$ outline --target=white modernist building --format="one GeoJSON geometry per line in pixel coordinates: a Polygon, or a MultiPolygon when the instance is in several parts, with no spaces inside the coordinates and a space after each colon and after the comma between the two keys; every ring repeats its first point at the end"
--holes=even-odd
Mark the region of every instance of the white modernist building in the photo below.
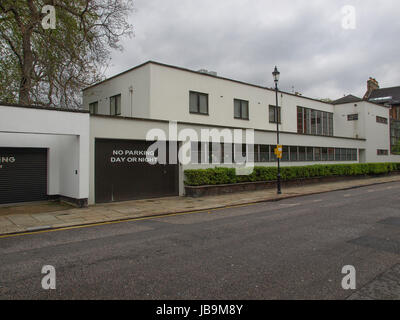
{"type": "Polygon", "coordinates": [[[86,112],[51,111],[46,109],[33,109],[5,106],[0,106],[0,155],[12,155],[12,151],[5,148],[41,148],[47,150],[47,194],[77,199],[88,199],[89,204],[142,198],[184,194],[184,169],[219,167],[243,167],[237,159],[252,158],[257,166],[274,166],[276,159],[273,151],[276,145],[276,121],[279,121],[281,143],[284,147],[282,165],[297,165],[370,162],[400,162],[400,156],[390,154],[390,141],[389,108],[360,99],[335,104],[283,92],[278,95],[279,112],[275,112],[275,90],[218,76],[214,73],[199,72],[150,61],[83,90],[83,107],[86,112]],[[166,141],[166,163],[153,163],[154,159],[161,159],[160,149],[152,152],[148,149],[156,141],[166,141]],[[190,148],[186,150],[190,160],[183,163],[174,161],[178,156],[178,150],[190,139],[190,148]],[[225,137],[220,141],[210,140],[210,132],[225,137]]]}

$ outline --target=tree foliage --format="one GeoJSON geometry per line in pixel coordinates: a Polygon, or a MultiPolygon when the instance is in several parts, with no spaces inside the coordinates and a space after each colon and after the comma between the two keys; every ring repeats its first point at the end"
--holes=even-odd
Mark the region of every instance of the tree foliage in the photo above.
{"type": "Polygon", "coordinates": [[[128,16],[133,8],[132,0],[0,0],[0,101],[27,105],[33,104],[74,108],[79,107],[81,102],[81,90],[85,87],[100,80],[109,61],[111,49],[122,49],[120,43],[121,37],[132,35],[132,27],[128,21],[128,16]],[[42,8],[46,5],[54,6],[56,13],[56,22],[55,29],[43,29],[42,21],[48,13],[42,13],[42,8]]]}

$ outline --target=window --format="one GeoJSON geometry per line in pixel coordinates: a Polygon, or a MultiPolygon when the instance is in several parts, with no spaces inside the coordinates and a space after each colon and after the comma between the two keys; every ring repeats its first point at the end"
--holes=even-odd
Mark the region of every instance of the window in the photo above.
{"type": "Polygon", "coordinates": [[[247,154],[247,145],[245,144],[235,144],[234,147],[235,159],[234,157],[235,163],[244,163],[246,162],[247,154]]]}
{"type": "Polygon", "coordinates": [[[322,111],[305,108],[297,106],[297,132],[301,134],[308,134],[329,136],[333,136],[333,113],[330,113],[322,111]]]}
{"type": "Polygon", "coordinates": [[[356,161],[358,160],[357,153],[357,149],[350,149],[352,150],[352,154],[351,159],[352,161],[356,161]]]}
{"type": "Polygon", "coordinates": [[[190,91],[189,108],[190,113],[200,114],[204,115],[208,115],[208,94],[201,93],[197,92],[194,92],[190,91]]]}
{"type": "MultiPolygon", "coordinates": [[[[269,122],[272,123],[277,123],[276,114],[276,106],[269,105],[269,122]]],[[[278,122],[281,123],[281,107],[278,107],[278,122]]]]}
{"type": "Polygon", "coordinates": [[[346,149],[342,148],[340,152],[340,160],[342,161],[346,161],[347,157],[347,154],[346,149]]]}
{"type": "Polygon", "coordinates": [[[270,148],[270,161],[272,162],[276,162],[277,160],[277,158],[274,152],[274,151],[276,147],[276,145],[271,145],[269,146],[270,148]]]}
{"type": "Polygon", "coordinates": [[[283,146],[282,153],[282,159],[280,160],[285,161],[289,161],[289,147],[287,146],[283,146]]]}
{"type": "Polygon", "coordinates": [[[304,147],[299,147],[298,152],[299,157],[298,160],[301,161],[305,161],[306,159],[306,148],[304,147]]]}
{"type": "Polygon", "coordinates": [[[317,135],[322,135],[322,113],[321,111],[317,111],[317,135]]]}
{"type": "Polygon", "coordinates": [[[324,112],[322,113],[323,121],[322,120],[323,128],[323,134],[324,136],[328,136],[329,135],[328,118],[328,113],[324,112]]]}
{"type": "Polygon", "coordinates": [[[334,161],[335,159],[335,149],[333,148],[328,148],[328,161],[334,161]]]}
{"type": "Polygon", "coordinates": [[[121,94],[111,97],[110,98],[110,115],[114,116],[119,115],[121,115],[121,94]]]}
{"type": "Polygon", "coordinates": [[[236,99],[234,99],[234,118],[236,119],[249,120],[249,105],[248,101],[236,99]]]}
{"type": "Polygon", "coordinates": [[[320,161],[321,159],[321,148],[314,148],[314,160],[316,161],[320,161]]]}
{"type": "Polygon", "coordinates": [[[377,151],[377,155],[380,156],[387,156],[388,154],[388,150],[386,150],[378,149],[377,151]]]}
{"type": "Polygon", "coordinates": [[[305,109],[304,115],[304,133],[309,134],[311,134],[311,110],[309,109],[305,109]]]}
{"type": "Polygon", "coordinates": [[[98,102],[96,101],[97,102],[90,103],[89,106],[89,110],[90,114],[98,114],[98,102]]]}
{"type": "Polygon", "coordinates": [[[339,148],[335,148],[335,159],[336,161],[340,161],[341,159],[341,155],[340,150],[339,148]]]}
{"type": "Polygon", "coordinates": [[[394,154],[400,155],[400,121],[392,119],[391,122],[390,126],[391,144],[391,153],[394,154]]]}
{"type": "Polygon", "coordinates": [[[314,159],[314,148],[312,147],[307,147],[306,150],[306,160],[309,161],[313,161],[314,159]]]}
{"type": "Polygon", "coordinates": [[[290,161],[298,161],[298,148],[293,146],[291,146],[290,149],[290,161]]]}
{"type": "Polygon", "coordinates": [[[388,119],[384,117],[377,116],[376,119],[376,121],[377,123],[388,124],[388,119]]]}
{"type": "Polygon", "coordinates": [[[260,162],[269,162],[270,160],[270,154],[269,145],[260,145],[260,162]]]}
{"type": "Polygon", "coordinates": [[[305,124],[304,117],[304,108],[300,107],[297,107],[297,129],[300,134],[304,133],[304,122],[305,124]]]}
{"type": "Polygon", "coordinates": [[[358,114],[351,114],[347,116],[347,120],[350,121],[357,121],[358,119],[358,114]]]}
{"type": "Polygon", "coordinates": [[[328,148],[322,148],[322,161],[328,161],[328,148]]]}
{"type": "Polygon", "coordinates": [[[317,111],[315,110],[311,110],[311,134],[312,134],[316,135],[317,133],[317,111]]]}
{"type": "Polygon", "coordinates": [[[329,134],[327,135],[332,136],[334,135],[333,124],[333,113],[328,113],[328,120],[329,134]]]}

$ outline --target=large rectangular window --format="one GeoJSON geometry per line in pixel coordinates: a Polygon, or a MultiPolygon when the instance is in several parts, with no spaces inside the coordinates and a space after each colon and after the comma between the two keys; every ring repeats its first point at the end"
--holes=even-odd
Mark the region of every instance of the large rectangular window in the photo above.
{"type": "Polygon", "coordinates": [[[391,144],[391,153],[393,154],[400,155],[400,121],[392,119],[391,122],[390,126],[390,130],[391,140],[390,138],[391,144]]]}
{"type": "Polygon", "coordinates": [[[281,107],[278,107],[278,112],[276,112],[276,106],[269,105],[269,122],[272,123],[277,123],[277,118],[278,120],[278,122],[281,123],[281,107]]]}
{"type": "Polygon", "coordinates": [[[301,134],[308,134],[329,136],[333,136],[333,114],[331,113],[297,106],[297,132],[301,134]]]}
{"type": "Polygon", "coordinates": [[[190,113],[206,115],[208,115],[209,112],[208,107],[208,94],[190,91],[189,96],[190,94],[189,109],[190,113]]]}
{"type": "Polygon", "coordinates": [[[114,116],[121,115],[121,94],[120,94],[118,95],[117,95],[110,97],[110,115],[114,116]]]}
{"type": "Polygon", "coordinates": [[[249,120],[249,102],[244,100],[234,99],[234,118],[236,119],[249,120]]]}

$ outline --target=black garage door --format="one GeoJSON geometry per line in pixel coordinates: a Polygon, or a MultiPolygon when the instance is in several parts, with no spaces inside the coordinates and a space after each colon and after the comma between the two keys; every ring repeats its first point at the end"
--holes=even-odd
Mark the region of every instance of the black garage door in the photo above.
{"type": "Polygon", "coordinates": [[[95,199],[96,203],[101,203],[169,196],[174,196],[179,194],[179,164],[151,164],[146,161],[150,158],[155,159],[158,155],[156,154],[152,156],[145,153],[153,142],[141,141],[96,139],[95,144],[95,199]]]}
{"type": "Polygon", "coordinates": [[[47,149],[15,148],[0,148],[0,204],[23,202],[47,200],[47,149]]]}

